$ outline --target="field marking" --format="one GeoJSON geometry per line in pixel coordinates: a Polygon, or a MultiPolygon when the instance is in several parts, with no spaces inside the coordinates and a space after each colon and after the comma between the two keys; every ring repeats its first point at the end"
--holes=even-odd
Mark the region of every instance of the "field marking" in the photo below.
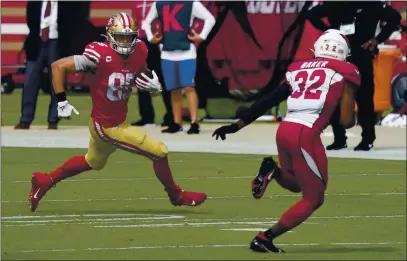
{"type": "MultiPolygon", "coordinates": [[[[214,244],[210,245],[164,245],[142,246],[114,247],[108,248],[95,248],[73,249],[61,249],[23,250],[18,252],[22,253],[45,252],[68,252],[91,251],[113,251],[124,250],[161,249],[191,248],[224,248],[243,247],[247,248],[249,244],[214,244]]],[[[401,241],[393,242],[389,242],[383,241],[385,242],[336,242],[328,243],[330,242],[318,243],[282,243],[277,246],[312,246],[335,245],[346,245],[350,246],[363,245],[393,245],[406,244],[406,242],[399,242],[401,241]]]]}
{"type": "MultiPolygon", "coordinates": [[[[241,232],[239,231],[248,232],[255,232],[264,231],[270,227],[266,227],[268,228],[233,228],[225,229],[221,229],[219,230],[226,231],[234,231],[241,232]]],[[[290,230],[291,231],[287,231],[287,233],[295,233],[294,231],[290,230]]]]}
{"type": "Polygon", "coordinates": [[[157,215],[153,214],[144,214],[140,213],[140,214],[120,213],[114,213],[110,214],[82,214],[52,215],[45,215],[41,216],[41,215],[21,216],[7,216],[1,217],[2,220],[13,219],[27,219],[56,218],[60,218],[81,217],[97,217],[122,216],[150,216],[148,217],[155,216],[164,216],[171,217],[184,218],[184,216],[178,216],[161,214],[157,215]]]}
{"type": "MultiPolygon", "coordinates": [[[[407,217],[407,214],[397,214],[395,215],[361,215],[339,216],[312,216],[307,219],[373,219],[394,218],[400,218],[407,217]]],[[[214,218],[202,219],[185,219],[190,222],[195,221],[221,221],[225,220],[232,221],[253,220],[278,220],[281,218],[279,217],[245,217],[241,218],[218,218],[212,219],[214,218]]],[[[317,223],[313,223],[305,222],[303,223],[314,224],[319,224],[317,223]]]]}
{"type": "MultiPolygon", "coordinates": [[[[37,217],[37,220],[32,220],[28,218],[30,216],[16,216],[4,217],[7,219],[3,221],[2,227],[25,227],[30,226],[53,225],[91,225],[96,228],[109,228],[113,227],[120,228],[134,228],[145,227],[149,228],[158,227],[172,227],[189,226],[194,227],[211,226],[234,225],[262,225],[269,226],[277,222],[280,218],[276,217],[264,217],[228,218],[221,218],[215,219],[209,218],[205,219],[189,219],[184,216],[162,215],[167,218],[160,218],[161,215],[151,215],[150,220],[126,218],[109,218],[101,219],[98,215],[93,219],[60,219],[55,220],[43,219],[55,216],[47,216],[31,216],[33,217],[37,217]],[[170,219],[178,219],[178,223],[158,223],[160,220],[165,221],[170,219]],[[137,221],[140,223],[132,224],[123,224],[122,221],[137,221]],[[151,222],[157,222],[152,224],[145,224],[151,222]]],[[[400,215],[367,216],[332,216],[310,217],[310,219],[335,219],[339,220],[350,219],[373,219],[396,218],[406,218],[405,214],[400,215]]],[[[313,225],[317,225],[321,223],[309,222],[308,221],[303,224],[313,225]]],[[[76,217],[78,215],[65,215],[65,217],[70,216],[76,217]]]]}
{"type": "MultiPolygon", "coordinates": [[[[269,228],[230,228],[228,229],[220,229],[223,231],[234,231],[255,232],[263,231],[269,228]]],[[[291,233],[294,231],[288,231],[286,232],[291,232],[291,233]]]]}
{"type": "Polygon", "coordinates": [[[262,225],[267,226],[276,223],[276,221],[266,222],[255,222],[249,221],[243,222],[237,221],[239,222],[229,221],[225,221],[223,222],[191,222],[171,223],[167,223],[145,224],[139,224],[117,225],[97,225],[92,227],[97,228],[162,228],[160,227],[167,228],[180,227],[184,226],[193,227],[210,227],[228,225],[262,225]]]}
{"type": "MultiPolygon", "coordinates": [[[[92,198],[88,199],[67,199],[43,200],[43,202],[82,202],[105,201],[134,201],[157,200],[168,200],[168,197],[140,197],[136,198],[117,198],[95,199],[92,198]]],[[[389,192],[367,193],[362,192],[360,193],[328,193],[324,196],[403,196],[407,195],[407,192],[389,192]]],[[[207,198],[213,200],[224,199],[240,199],[253,198],[250,196],[210,196],[207,198]]],[[[269,199],[277,197],[301,197],[301,194],[277,194],[270,196],[265,196],[262,198],[269,198],[269,199]]],[[[19,200],[15,201],[0,201],[3,203],[26,203],[29,201],[23,200],[19,200]]]]}
{"type": "MultiPolygon", "coordinates": [[[[69,182],[83,182],[106,181],[122,181],[145,180],[156,180],[156,177],[133,177],[131,178],[98,178],[76,179],[68,179],[63,181],[64,183],[69,182]]],[[[215,176],[183,177],[178,177],[177,180],[194,180],[217,179],[253,179],[254,175],[252,176],[215,176]]],[[[381,173],[356,173],[354,174],[329,174],[330,177],[335,176],[333,177],[338,177],[345,176],[343,177],[352,176],[406,176],[406,174],[400,173],[391,173],[387,174],[381,173]]],[[[16,180],[14,181],[3,181],[3,183],[30,183],[30,180],[16,180]]]]}
{"type": "Polygon", "coordinates": [[[152,217],[136,218],[108,218],[102,219],[104,218],[90,219],[58,219],[30,220],[5,220],[1,222],[6,223],[65,223],[81,221],[91,221],[94,223],[98,223],[116,221],[128,221],[149,220],[159,220],[176,219],[183,218],[183,216],[178,216],[160,217],[150,216],[152,217]]]}

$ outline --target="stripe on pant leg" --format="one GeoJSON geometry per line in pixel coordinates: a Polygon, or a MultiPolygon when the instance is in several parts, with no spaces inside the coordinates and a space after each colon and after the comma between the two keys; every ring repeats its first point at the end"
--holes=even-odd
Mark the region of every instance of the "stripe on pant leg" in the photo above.
{"type": "Polygon", "coordinates": [[[154,155],[146,151],[142,150],[142,149],[131,144],[116,140],[111,137],[104,132],[102,127],[96,122],[94,122],[94,127],[96,131],[96,132],[101,139],[105,141],[121,148],[130,152],[136,153],[144,156],[149,158],[153,160],[157,160],[159,158],[154,155]]]}
{"type": "Polygon", "coordinates": [[[324,181],[322,176],[317,166],[317,165],[314,160],[307,151],[302,148],[301,147],[301,151],[308,166],[317,177],[323,181],[324,181]]]}

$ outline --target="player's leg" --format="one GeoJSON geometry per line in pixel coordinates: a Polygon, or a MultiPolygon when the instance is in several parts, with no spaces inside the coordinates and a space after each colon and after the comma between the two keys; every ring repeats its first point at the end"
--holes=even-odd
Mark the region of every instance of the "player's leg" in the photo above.
{"type": "Polygon", "coordinates": [[[93,169],[94,170],[101,170],[105,165],[108,158],[116,149],[113,145],[104,142],[97,137],[95,138],[92,134],[93,130],[91,130],[91,137],[89,143],[88,151],[86,155],[75,156],[69,159],[60,166],[48,174],[39,172],[33,173],[31,181],[32,185],[29,198],[31,210],[35,211],[41,199],[52,186],[65,179],[93,169]]]}
{"type": "Polygon", "coordinates": [[[296,148],[292,148],[293,166],[296,179],[300,188],[303,193],[302,199],[284,213],[280,220],[267,231],[259,233],[252,242],[251,248],[255,251],[260,252],[265,252],[269,251],[276,252],[282,251],[273,245],[273,239],[291,230],[302,223],[323,204],[326,185],[328,181],[327,176],[327,160],[324,148],[318,134],[313,134],[307,133],[310,129],[303,127],[302,133],[298,133],[299,141],[296,148]]]}
{"type": "Polygon", "coordinates": [[[174,119],[174,123],[177,124],[181,126],[182,124],[182,89],[180,88],[175,89],[171,90],[171,100],[173,115],[174,119]]]}
{"type": "Polygon", "coordinates": [[[167,91],[170,92],[172,108],[173,119],[173,123],[167,128],[162,131],[164,133],[176,133],[182,131],[182,90],[181,90],[177,80],[177,71],[178,61],[173,61],[162,59],[161,63],[162,65],[162,71],[163,77],[167,91]]]}
{"type": "Polygon", "coordinates": [[[301,189],[296,178],[294,174],[293,163],[293,159],[291,156],[290,150],[293,145],[293,140],[292,133],[293,129],[292,127],[292,123],[288,122],[284,122],[280,124],[280,125],[276,135],[276,141],[278,152],[280,167],[279,169],[278,165],[276,169],[275,179],[280,186],[292,192],[296,193],[301,192],[301,189]]]}
{"type": "Polygon", "coordinates": [[[196,59],[190,59],[186,60],[180,61],[179,68],[179,76],[181,85],[185,91],[189,109],[191,121],[191,127],[187,133],[190,134],[199,134],[198,115],[199,100],[195,88],[195,84],[194,80],[196,71],[196,59]]]}
{"type": "Polygon", "coordinates": [[[359,70],[361,78],[361,85],[356,94],[356,103],[358,107],[358,111],[357,116],[358,123],[362,129],[362,141],[353,149],[356,151],[368,151],[373,148],[373,144],[376,138],[375,133],[375,125],[377,120],[376,115],[374,108],[374,78],[373,61],[370,52],[364,50],[359,52],[353,59],[355,63],[359,70]]]}
{"type": "Polygon", "coordinates": [[[311,140],[302,142],[301,153],[302,161],[298,158],[294,163],[294,169],[297,180],[302,190],[302,199],[284,213],[279,222],[280,224],[280,228],[272,229],[271,234],[273,238],[294,228],[305,221],[308,217],[322,205],[324,201],[324,193],[326,189],[327,179],[327,160],[324,149],[319,137],[315,137],[311,140]],[[310,146],[313,142],[315,144],[310,146]]]}
{"type": "Polygon", "coordinates": [[[104,128],[100,126],[97,126],[98,135],[107,142],[114,145],[118,148],[137,154],[142,155],[152,160],[154,171],[157,177],[163,185],[173,205],[187,205],[196,206],[206,201],[207,195],[203,193],[190,192],[184,191],[175,183],[172,175],[168,160],[168,150],[165,144],[147,135],[140,128],[132,127],[128,127],[125,123],[115,128],[104,128]]]}
{"type": "Polygon", "coordinates": [[[290,155],[287,152],[287,146],[292,141],[292,137],[290,128],[291,124],[284,121],[278,128],[276,138],[279,157],[281,168],[277,164],[272,157],[268,157],[264,158],[259,170],[256,176],[252,182],[252,196],[258,199],[261,198],[264,194],[267,187],[271,180],[275,179],[279,185],[288,190],[295,192],[300,192],[301,190],[297,183],[295,176],[293,175],[292,162],[290,155]]]}

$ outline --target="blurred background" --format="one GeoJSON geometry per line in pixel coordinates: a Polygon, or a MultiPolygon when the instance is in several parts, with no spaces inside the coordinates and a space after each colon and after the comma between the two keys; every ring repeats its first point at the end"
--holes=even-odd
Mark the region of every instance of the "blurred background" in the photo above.
{"type": "MultiPolygon", "coordinates": [[[[198,67],[195,81],[200,102],[200,119],[204,121],[228,121],[239,116],[268,84],[276,85],[281,81],[286,64],[292,60],[300,60],[312,58],[312,45],[321,32],[316,29],[308,22],[300,18],[301,10],[311,8],[321,2],[265,1],[223,2],[203,1],[204,5],[211,11],[217,22],[206,43],[200,45],[198,51],[198,67]],[[295,21],[299,22],[292,28],[295,21]]],[[[1,1],[1,90],[4,95],[11,95],[16,98],[1,99],[3,112],[2,123],[8,125],[15,124],[19,117],[21,88],[24,82],[27,51],[32,43],[26,39],[29,33],[27,17],[29,13],[26,1],[10,2],[1,1]]],[[[60,12],[58,19],[67,19],[67,26],[60,29],[60,56],[81,54],[87,42],[104,40],[100,35],[104,33],[107,20],[114,13],[124,11],[141,21],[149,11],[152,1],[116,1],[112,2],[80,1],[82,2],[64,2],[66,12],[60,12]]],[[[378,121],[382,117],[383,113],[395,109],[400,109],[404,104],[403,89],[407,87],[399,82],[406,79],[406,33],[401,31],[406,25],[405,2],[387,2],[402,14],[403,20],[399,31],[393,33],[389,40],[379,46],[380,52],[375,61],[375,70],[381,70],[380,74],[375,74],[375,109],[378,113],[378,121]]],[[[69,75],[66,88],[70,92],[85,96],[88,92],[86,75],[78,73],[69,75]]],[[[284,114],[285,108],[283,104],[258,120],[279,121],[284,114]]],[[[45,66],[41,79],[40,103],[49,97],[42,94],[49,92],[49,83],[45,66]]],[[[153,98],[153,106],[156,112],[156,121],[161,120],[166,110],[160,98],[153,98]]],[[[131,120],[136,120],[140,117],[135,104],[130,111],[131,120]]],[[[197,20],[192,27],[200,31],[203,24],[197,20]]],[[[188,110],[185,110],[184,120],[188,120],[188,110]]],[[[154,29],[160,33],[160,27],[157,23],[154,29]]]]}

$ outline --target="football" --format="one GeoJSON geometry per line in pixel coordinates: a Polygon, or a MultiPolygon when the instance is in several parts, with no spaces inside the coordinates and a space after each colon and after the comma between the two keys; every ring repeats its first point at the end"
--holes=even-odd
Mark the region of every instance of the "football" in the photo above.
{"type": "Polygon", "coordinates": [[[137,78],[140,78],[140,80],[146,81],[146,80],[142,75],[143,72],[148,78],[153,79],[153,75],[151,70],[150,69],[146,69],[142,71],[137,75],[137,78]]]}

